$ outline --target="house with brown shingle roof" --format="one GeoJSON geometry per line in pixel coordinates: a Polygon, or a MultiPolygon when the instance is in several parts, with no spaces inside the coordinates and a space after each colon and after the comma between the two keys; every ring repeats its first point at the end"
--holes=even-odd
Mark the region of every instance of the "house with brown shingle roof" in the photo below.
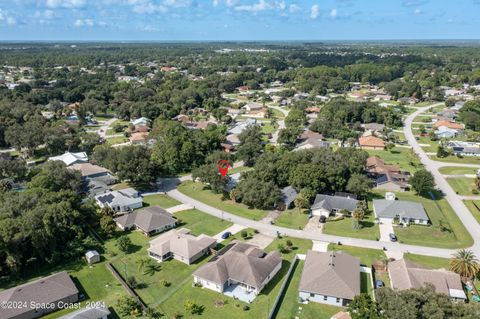
{"type": "Polygon", "coordinates": [[[177,220],[169,213],[159,206],[154,206],[132,212],[132,213],[123,215],[114,219],[115,222],[119,228],[123,230],[136,229],[142,232],[147,236],[165,231],[166,230],[174,228],[176,226],[177,220]]]}
{"type": "Polygon", "coordinates": [[[404,191],[409,185],[410,173],[402,171],[397,166],[393,165],[387,165],[380,157],[376,156],[372,156],[367,159],[366,166],[366,170],[371,177],[375,179],[375,184],[376,188],[380,189],[384,189],[390,191],[404,191]]]}
{"type": "Polygon", "coordinates": [[[437,293],[442,293],[447,295],[454,300],[466,301],[466,296],[462,284],[460,276],[453,272],[442,269],[429,269],[404,259],[389,262],[388,267],[388,272],[393,290],[403,290],[423,287],[427,284],[432,284],[437,293]]]}
{"type": "Polygon", "coordinates": [[[0,319],[30,319],[37,318],[61,308],[68,304],[72,304],[78,302],[78,297],[79,291],[66,271],[57,273],[0,292],[0,304],[8,304],[10,303],[23,306],[15,307],[1,307],[0,314],[0,319]],[[41,305],[47,305],[51,305],[51,308],[41,307],[41,305]]]}
{"type": "Polygon", "coordinates": [[[242,242],[232,242],[218,253],[218,255],[193,273],[195,283],[199,284],[203,287],[237,298],[250,303],[260,291],[268,284],[281,268],[282,264],[282,259],[279,253],[275,251],[268,253],[254,245],[242,242]]]}
{"type": "Polygon", "coordinates": [[[168,232],[157,237],[151,241],[148,251],[149,256],[157,261],[162,262],[173,258],[187,264],[193,263],[200,258],[216,247],[217,243],[216,239],[206,235],[202,234],[199,236],[194,236],[191,234],[189,229],[183,228],[179,230],[171,230],[168,232]]]}
{"type": "Polygon", "coordinates": [[[314,302],[338,306],[345,306],[349,304],[355,296],[360,294],[360,263],[359,259],[341,251],[324,252],[320,252],[309,250],[306,255],[305,262],[299,286],[299,297],[301,301],[314,302]]]}
{"type": "Polygon", "coordinates": [[[381,139],[377,137],[373,136],[363,136],[359,138],[359,144],[360,148],[364,149],[379,150],[383,150],[385,147],[385,142],[381,139]]]}
{"type": "Polygon", "coordinates": [[[442,121],[439,121],[435,122],[434,127],[437,128],[444,126],[450,129],[458,130],[462,130],[466,127],[463,124],[452,121],[440,120],[442,121]]]}

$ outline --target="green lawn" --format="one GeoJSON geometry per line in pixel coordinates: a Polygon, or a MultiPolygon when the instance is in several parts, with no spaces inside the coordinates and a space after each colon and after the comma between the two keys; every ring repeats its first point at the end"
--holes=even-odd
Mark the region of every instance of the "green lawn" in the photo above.
{"type": "Polygon", "coordinates": [[[465,203],[465,204],[469,209],[474,218],[476,219],[479,224],[480,222],[480,201],[467,200],[463,202],[465,203]]]}
{"type": "Polygon", "coordinates": [[[449,260],[445,258],[437,257],[433,257],[409,253],[405,253],[404,255],[404,259],[408,260],[417,264],[430,268],[437,269],[442,268],[449,269],[449,260]]]}
{"type": "Polygon", "coordinates": [[[397,235],[399,242],[408,244],[444,248],[458,248],[467,247],[473,244],[473,240],[449,204],[445,199],[433,200],[416,195],[410,192],[399,192],[395,194],[399,200],[403,200],[417,202],[421,203],[424,207],[429,217],[432,224],[431,226],[413,225],[404,228],[400,227],[395,227],[395,234],[397,235]],[[440,226],[441,222],[446,229],[442,230],[440,226]]]}
{"type": "Polygon", "coordinates": [[[229,168],[228,173],[228,175],[249,171],[253,169],[252,167],[242,166],[234,168],[229,168]]]}
{"type": "Polygon", "coordinates": [[[439,158],[436,156],[429,157],[433,160],[443,162],[453,163],[472,164],[479,164],[480,166],[480,158],[472,156],[470,157],[464,157],[462,158],[455,156],[452,155],[444,158],[439,158]]]}
{"type": "Polygon", "coordinates": [[[190,210],[175,212],[174,216],[179,219],[182,223],[186,224],[181,227],[185,227],[191,230],[192,234],[196,235],[205,234],[211,236],[216,235],[216,234],[233,225],[231,222],[214,217],[195,209],[190,210]]]}
{"type": "Polygon", "coordinates": [[[308,304],[302,304],[298,303],[298,289],[304,264],[305,261],[299,260],[295,268],[282,299],[277,313],[275,319],[289,319],[293,318],[306,319],[328,319],[333,315],[343,309],[343,308],[311,302],[308,304]]]}
{"type": "Polygon", "coordinates": [[[243,309],[244,303],[242,302],[213,291],[196,287],[192,287],[192,283],[191,279],[187,281],[164,302],[160,305],[159,310],[165,313],[166,318],[172,318],[174,314],[180,314],[185,318],[192,318],[192,315],[185,313],[184,305],[186,301],[192,301],[205,307],[201,317],[210,319],[225,318],[233,319],[256,318],[266,318],[277,295],[286,273],[291,265],[289,261],[284,260],[281,270],[277,274],[262,291],[249,306],[248,310],[243,309]]]}
{"type": "Polygon", "coordinates": [[[175,206],[179,205],[182,203],[172,198],[167,195],[160,194],[156,194],[154,195],[144,196],[143,198],[144,202],[144,206],[159,206],[165,209],[175,206]]]}
{"type": "Polygon", "coordinates": [[[449,166],[447,167],[443,167],[439,169],[440,173],[447,175],[459,175],[472,174],[476,174],[476,170],[475,168],[463,167],[449,166]]]}
{"type": "Polygon", "coordinates": [[[262,129],[263,133],[267,134],[271,134],[274,133],[277,127],[277,125],[274,126],[267,122],[266,121],[262,127],[262,129]]]}
{"type": "Polygon", "coordinates": [[[462,195],[468,196],[470,195],[474,195],[472,191],[472,190],[474,186],[474,179],[472,178],[447,178],[447,180],[450,185],[457,194],[462,195]]]}
{"type": "Polygon", "coordinates": [[[298,229],[303,229],[303,228],[307,223],[309,218],[307,214],[303,212],[299,212],[299,210],[295,208],[293,209],[287,210],[280,213],[279,217],[275,220],[275,225],[283,227],[298,229]]]}
{"type": "Polygon", "coordinates": [[[116,184],[111,187],[113,191],[114,190],[119,190],[127,188],[132,187],[132,186],[125,182],[120,183],[116,184]]]}
{"type": "Polygon", "coordinates": [[[271,110],[273,115],[275,118],[284,119],[285,117],[284,113],[276,109],[272,108],[269,109],[271,110]]]}
{"type": "Polygon", "coordinates": [[[353,218],[345,217],[344,219],[335,221],[328,221],[324,224],[323,233],[326,234],[357,238],[365,239],[376,240],[380,237],[379,225],[374,223],[374,218],[373,214],[368,214],[362,222],[363,228],[359,229],[353,229],[352,224],[353,218]]]}
{"type": "Polygon", "coordinates": [[[178,186],[178,190],[186,195],[204,203],[217,208],[236,215],[255,220],[259,220],[263,218],[267,213],[266,211],[255,209],[250,209],[246,206],[240,203],[235,203],[230,200],[222,200],[222,194],[215,194],[209,190],[205,189],[205,185],[201,183],[196,183],[189,181],[186,182],[184,182],[178,186]]]}
{"type": "Polygon", "coordinates": [[[372,263],[376,261],[381,261],[387,258],[384,252],[381,250],[367,248],[363,248],[344,245],[329,244],[328,249],[330,251],[342,251],[347,253],[355,257],[360,258],[360,263],[368,267],[371,267],[372,263]]]}
{"type": "Polygon", "coordinates": [[[399,166],[403,170],[413,172],[420,168],[421,166],[420,162],[418,158],[410,148],[406,148],[395,147],[391,151],[379,150],[367,150],[370,156],[376,155],[380,157],[384,160],[386,164],[391,164],[399,166]]]}
{"type": "Polygon", "coordinates": [[[292,238],[284,235],[284,237],[276,239],[268,246],[264,250],[268,252],[278,250],[278,245],[282,245],[287,248],[287,241],[291,241],[292,243],[291,249],[282,253],[282,257],[285,259],[292,260],[296,254],[306,254],[306,252],[312,248],[313,242],[310,240],[296,238],[292,238]]]}
{"type": "Polygon", "coordinates": [[[106,140],[107,144],[112,145],[124,143],[129,141],[128,140],[126,137],[113,137],[111,138],[107,138],[106,140]]]}

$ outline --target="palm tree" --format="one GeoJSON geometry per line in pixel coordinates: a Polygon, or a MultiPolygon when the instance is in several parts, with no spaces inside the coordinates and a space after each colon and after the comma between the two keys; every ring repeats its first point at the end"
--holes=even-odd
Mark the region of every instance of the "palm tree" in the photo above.
{"type": "Polygon", "coordinates": [[[480,270],[480,265],[477,258],[474,253],[470,250],[463,249],[456,252],[450,260],[450,269],[461,276],[466,277],[471,279],[475,277],[475,276],[480,270]]]}
{"type": "Polygon", "coordinates": [[[160,271],[161,269],[160,265],[154,264],[156,263],[149,263],[146,267],[144,274],[147,275],[153,276],[156,272],[160,271]]]}
{"type": "Polygon", "coordinates": [[[137,261],[138,265],[138,270],[141,271],[151,262],[151,259],[147,258],[143,258],[137,261]]]}

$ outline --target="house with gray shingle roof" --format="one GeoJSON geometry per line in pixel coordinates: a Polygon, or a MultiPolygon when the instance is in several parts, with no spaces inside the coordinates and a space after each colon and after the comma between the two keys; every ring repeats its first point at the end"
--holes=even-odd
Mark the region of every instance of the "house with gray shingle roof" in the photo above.
{"type": "Polygon", "coordinates": [[[307,252],[303,270],[299,286],[299,297],[301,301],[314,302],[339,306],[345,306],[349,304],[356,295],[360,294],[360,263],[359,259],[341,251],[337,252],[319,252],[310,250],[307,252]]]}
{"type": "Polygon", "coordinates": [[[327,217],[331,215],[345,210],[351,213],[357,206],[358,201],[354,198],[339,196],[334,196],[319,194],[317,194],[314,203],[311,208],[312,212],[312,215],[317,216],[322,216],[322,215],[327,217]]]}
{"type": "Polygon", "coordinates": [[[125,214],[114,219],[115,222],[119,228],[123,230],[136,229],[142,232],[147,236],[165,231],[166,230],[174,228],[176,225],[177,220],[169,213],[159,206],[153,206],[133,212],[129,214],[125,214]]]}
{"type": "Polygon", "coordinates": [[[373,200],[373,210],[375,217],[381,221],[382,219],[395,220],[400,223],[407,224],[416,224],[427,225],[429,222],[429,218],[422,204],[409,201],[394,200],[386,199],[373,200]]]}
{"type": "Polygon", "coordinates": [[[54,311],[65,305],[75,303],[79,300],[78,296],[79,292],[74,283],[66,271],[57,273],[0,292],[0,304],[12,302],[14,304],[25,305],[25,307],[6,307],[1,309],[0,314],[0,319],[10,319],[14,318],[29,319],[37,318],[54,311]],[[52,308],[36,308],[35,305],[45,305],[50,303],[52,308]]]}
{"type": "Polygon", "coordinates": [[[295,200],[298,195],[297,191],[291,186],[286,186],[288,187],[284,187],[281,191],[281,199],[276,205],[276,209],[279,210],[283,210],[287,209],[292,208],[293,204],[295,200]]]}
{"type": "Polygon", "coordinates": [[[254,245],[242,242],[233,242],[220,251],[214,258],[194,272],[194,282],[204,287],[230,296],[235,297],[247,302],[251,302],[260,291],[268,284],[281,268],[282,263],[282,259],[279,253],[275,251],[268,253],[254,245]]]}
{"type": "Polygon", "coordinates": [[[194,236],[191,234],[189,229],[183,228],[179,230],[172,230],[155,238],[150,242],[150,246],[148,250],[148,253],[150,257],[160,262],[173,258],[187,264],[193,263],[204,255],[208,254],[210,250],[216,247],[217,243],[216,239],[202,234],[199,236],[194,236]]]}

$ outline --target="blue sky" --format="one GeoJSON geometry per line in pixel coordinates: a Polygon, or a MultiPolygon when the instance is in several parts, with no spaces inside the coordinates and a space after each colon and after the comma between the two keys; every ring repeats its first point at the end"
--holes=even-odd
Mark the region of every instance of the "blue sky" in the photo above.
{"type": "Polygon", "coordinates": [[[143,40],[169,41],[174,40],[352,40],[375,39],[478,39],[480,27],[480,0],[0,0],[0,40],[143,40]]]}

